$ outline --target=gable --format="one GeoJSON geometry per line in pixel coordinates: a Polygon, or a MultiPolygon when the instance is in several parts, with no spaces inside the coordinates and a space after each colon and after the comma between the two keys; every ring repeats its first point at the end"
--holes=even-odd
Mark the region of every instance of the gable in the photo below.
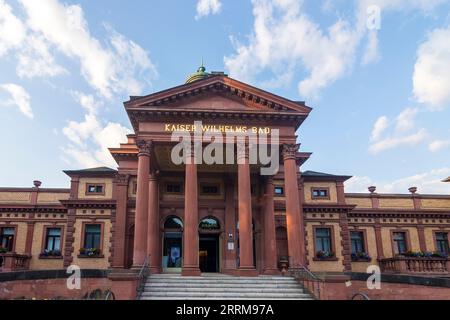
{"type": "Polygon", "coordinates": [[[214,76],[205,79],[166,90],[143,97],[136,97],[125,103],[125,109],[132,110],[176,108],[192,110],[206,110],[210,111],[215,109],[224,110],[274,112],[282,112],[302,114],[306,116],[313,110],[301,102],[296,102],[273,94],[225,76],[214,76]]]}

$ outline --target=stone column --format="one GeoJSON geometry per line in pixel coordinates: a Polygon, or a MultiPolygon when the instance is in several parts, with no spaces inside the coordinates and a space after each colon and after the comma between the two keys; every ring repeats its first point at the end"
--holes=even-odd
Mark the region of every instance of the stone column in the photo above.
{"type": "Polygon", "coordinates": [[[238,162],[238,191],[239,237],[239,257],[240,261],[239,270],[239,275],[255,275],[256,271],[253,259],[253,241],[252,218],[251,193],[251,185],[249,159],[249,151],[247,146],[238,143],[238,152],[237,156],[238,162]]]}
{"type": "Polygon", "coordinates": [[[133,265],[134,268],[140,268],[144,263],[147,253],[147,241],[148,209],[148,201],[149,179],[150,166],[151,142],[149,141],[140,140],[136,142],[139,149],[138,160],[138,173],[137,182],[136,205],[135,219],[134,240],[133,265]]]}
{"type": "Polygon", "coordinates": [[[185,201],[184,224],[184,230],[183,237],[184,235],[183,248],[183,264],[182,275],[187,276],[199,276],[201,273],[199,267],[199,244],[198,223],[199,225],[198,216],[198,193],[197,170],[197,166],[195,163],[194,147],[192,145],[186,156],[185,188],[185,201]]]}
{"type": "Polygon", "coordinates": [[[236,274],[236,243],[236,218],[235,193],[235,184],[233,180],[227,177],[225,180],[225,233],[224,238],[225,242],[225,260],[224,273],[229,274],[236,274]],[[229,250],[228,245],[228,241],[233,241],[234,245],[233,250],[229,250]]]}
{"type": "Polygon", "coordinates": [[[112,268],[125,268],[125,237],[126,229],[127,207],[128,193],[129,175],[118,174],[114,182],[114,197],[116,201],[116,207],[114,221],[114,227],[113,247],[112,268]]]}
{"type": "Polygon", "coordinates": [[[283,149],[282,151],[284,163],[285,188],[286,206],[286,212],[287,234],[288,238],[289,266],[291,268],[297,268],[301,265],[304,265],[304,227],[302,221],[302,216],[300,210],[300,204],[298,188],[297,173],[296,154],[299,148],[300,144],[290,144],[288,145],[283,145],[283,149]]]}
{"type": "Polygon", "coordinates": [[[264,248],[264,274],[277,274],[280,272],[277,268],[277,258],[276,235],[275,224],[274,201],[274,192],[273,177],[267,177],[266,182],[265,188],[264,205],[264,248]]]}
{"type": "Polygon", "coordinates": [[[148,196],[149,200],[148,211],[148,227],[147,250],[147,254],[150,258],[150,269],[151,273],[161,273],[160,247],[159,212],[158,184],[156,173],[152,172],[150,175],[149,184],[149,192],[148,196]]]}
{"type": "Polygon", "coordinates": [[[382,238],[381,226],[380,219],[378,218],[376,219],[375,220],[375,226],[374,226],[376,242],[377,254],[377,259],[382,259],[384,258],[384,254],[382,238]]]}

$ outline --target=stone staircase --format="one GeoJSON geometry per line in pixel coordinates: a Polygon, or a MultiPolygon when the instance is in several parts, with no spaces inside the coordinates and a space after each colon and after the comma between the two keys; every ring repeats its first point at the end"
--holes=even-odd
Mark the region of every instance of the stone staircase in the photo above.
{"type": "Polygon", "coordinates": [[[179,275],[167,274],[160,274],[156,275],[151,275],[147,280],[143,291],[140,298],[142,300],[312,300],[312,296],[305,292],[302,286],[291,277],[271,276],[247,277],[237,277],[219,274],[208,274],[201,277],[183,277],[179,275]]]}

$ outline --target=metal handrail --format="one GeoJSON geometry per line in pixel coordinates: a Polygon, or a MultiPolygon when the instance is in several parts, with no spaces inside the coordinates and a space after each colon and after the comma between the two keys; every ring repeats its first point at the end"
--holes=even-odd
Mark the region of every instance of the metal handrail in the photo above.
{"type": "Polygon", "coordinates": [[[150,255],[145,258],[144,263],[141,268],[138,277],[138,281],[136,291],[137,289],[137,298],[140,298],[145,285],[145,282],[149,275],[150,261],[150,255]]]}
{"type": "Polygon", "coordinates": [[[294,277],[301,281],[303,287],[305,288],[305,281],[312,281],[313,283],[313,292],[311,292],[319,301],[321,298],[321,283],[324,282],[321,278],[312,272],[306,267],[300,264],[298,264],[296,268],[292,268],[291,271],[294,277]],[[314,287],[315,285],[317,289],[317,294],[314,287]]]}
{"type": "Polygon", "coordinates": [[[111,290],[108,290],[106,296],[105,295],[105,300],[116,300],[115,295],[111,290]]]}
{"type": "Polygon", "coordinates": [[[363,293],[357,293],[353,295],[351,299],[351,300],[355,300],[356,297],[359,296],[363,297],[364,300],[370,300],[369,296],[367,294],[363,293]]]}

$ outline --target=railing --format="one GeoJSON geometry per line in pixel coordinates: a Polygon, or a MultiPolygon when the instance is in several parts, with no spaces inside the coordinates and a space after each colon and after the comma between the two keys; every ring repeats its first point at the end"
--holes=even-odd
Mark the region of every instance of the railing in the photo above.
{"type": "Polygon", "coordinates": [[[137,295],[136,295],[138,299],[140,298],[144,289],[146,280],[148,277],[150,273],[150,269],[149,271],[150,265],[150,256],[147,256],[142,267],[141,268],[138,276],[137,289],[136,287],[137,293],[137,295]]]}
{"type": "Polygon", "coordinates": [[[445,274],[450,272],[450,260],[446,258],[436,258],[414,257],[410,257],[396,256],[398,257],[384,259],[380,259],[379,262],[382,273],[398,273],[433,274],[445,274]]]}
{"type": "Polygon", "coordinates": [[[364,300],[370,300],[369,296],[367,294],[363,293],[357,293],[353,295],[351,299],[352,300],[356,300],[356,298],[361,297],[363,301],[364,300]]]}
{"type": "Polygon", "coordinates": [[[291,268],[291,274],[296,280],[300,282],[305,289],[309,290],[312,295],[319,300],[321,299],[321,287],[324,281],[319,277],[310,271],[309,269],[302,265],[299,265],[295,268],[291,268]]]}
{"type": "Polygon", "coordinates": [[[29,262],[31,258],[29,255],[22,255],[14,253],[2,253],[4,254],[0,254],[0,271],[3,272],[21,271],[30,269],[29,268],[29,262]]]}

